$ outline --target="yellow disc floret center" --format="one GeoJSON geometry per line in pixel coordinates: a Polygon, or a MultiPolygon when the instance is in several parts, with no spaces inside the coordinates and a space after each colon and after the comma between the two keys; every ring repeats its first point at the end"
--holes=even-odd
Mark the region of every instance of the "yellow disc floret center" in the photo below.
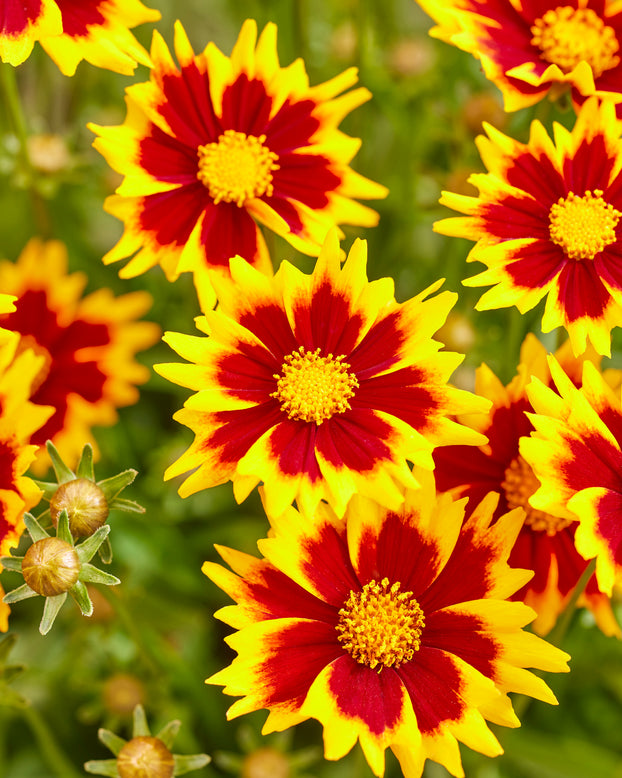
{"type": "Polygon", "coordinates": [[[527,514],[524,523],[534,531],[545,532],[550,536],[554,536],[558,532],[564,529],[572,523],[571,521],[533,508],[529,503],[529,499],[536,491],[541,486],[530,465],[520,455],[513,460],[505,471],[505,476],[502,484],[509,508],[513,509],[519,507],[523,508],[527,514]]]}
{"type": "Polygon", "coordinates": [[[349,399],[354,396],[354,391],[359,385],[356,376],[349,372],[350,365],[344,361],[344,355],[335,357],[331,354],[320,356],[320,348],[309,352],[302,346],[285,358],[280,374],[273,375],[277,382],[277,390],[270,395],[281,403],[281,408],[290,418],[320,424],[334,415],[350,409],[349,399]]]}
{"type": "Polygon", "coordinates": [[[411,660],[421,644],[421,636],[425,623],[423,611],[411,592],[400,592],[400,582],[390,583],[386,577],[379,582],[372,580],[359,591],[352,591],[340,611],[337,627],[338,640],[355,661],[371,668],[396,667],[411,660]]]}
{"type": "Polygon", "coordinates": [[[570,259],[592,259],[607,246],[616,242],[616,227],[622,214],[602,198],[603,191],[597,189],[592,192],[588,190],[581,198],[572,192],[552,205],[549,214],[549,232],[551,240],[562,248],[570,259]]]}
{"type": "Polygon", "coordinates": [[[226,130],[215,143],[209,143],[198,148],[198,168],[197,177],[208,190],[215,203],[223,202],[232,202],[241,208],[248,199],[273,195],[272,172],[278,169],[278,155],[271,151],[265,145],[266,135],[257,137],[232,130],[226,130]]]}
{"type": "Polygon", "coordinates": [[[557,66],[565,73],[571,72],[581,61],[586,61],[590,66],[595,77],[617,66],[621,60],[617,54],[619,46],[614,29],[606,25],[602,19],[591,9],[564,6],[549,10],[540,18],[536,20],[531,29],[532,36],[531,43],[540,50],[542,59],[557,66]]]}

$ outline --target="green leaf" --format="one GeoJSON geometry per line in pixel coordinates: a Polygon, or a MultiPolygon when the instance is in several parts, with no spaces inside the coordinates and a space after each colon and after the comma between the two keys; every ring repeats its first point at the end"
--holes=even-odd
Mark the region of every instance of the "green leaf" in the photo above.
{"type": "Polygon", "coordinates": [[[38,488],[43,491],[43,499],[49,501],[53,496],[58,489],[58,482],[45,482],[32,479],[38,488]]]}
{"type": "Polygon", "coordinates": [[[13,634],[8,634],[1,638],[0,639],[0,665],[5,663],[7,659],[10,652],[14,646],[17,639],[17,635],[13,634]]]}
{"type": "Polygon", "coordinates": [[[24,513],[24,522],[27,530],[33,542],[50,537],[46,531],[41,526],[33,515],[29,513],[24,513]]]}
{"type": "Polygon", "coordinates": [[[0,557],[0,566],[7,570],[21,572],[22,568],[22,563],[23,557],[16,557],[8,556],[6,557],[0,557]]]}
{"type": "Polygon", "coordinates": [[[169,750],[172,748],[173,741],[181,726],[181,720],[172,720],[155,736],[160,739],[169,750]]]}
{"type": "Polygon", "coordinates": [[[101,570],[94,566],[88,563],[84,563],[81,567],[79,578],[80,581],[108,585],[117,585],[121,583],[120,579],[111,574],[101,570]]]}
{"type": "Polygon", "coordinates": [[[43,615],[39,628],[40,633],[44,635],[48,634],[51,629],[58,614],[67,597],[67,593],[66,592],[56,596],[46,597],[43,615]]]}
{"type": "Polygon", "coordinates": [[[70,590],[72,597],[79,607],[84,616],[91,616],[93,612],[93,605],[90,599],[86,586],[79,579],[70,590]]]}
{"type": "Polygon", "coordinates": [[[49,455],[52,461],[52,463],[57,479],[59,485],[75,479],[76,475],[66,466],[52,442],[49,439],[46,443],[46,447],[49,455]]]}
{"type": "Polygon", "coordinates": [[[174,761],[174,776],[182,775],[188,772],[202,768],[210,762],[211,758],[206,754],[199,754],[195,755],[173,755],[174,761]]]}
{"type": "Polygon", "coordinates": [[[98,738],[102,744],[106,746],[116,757],[119,754],[124,745],[128,742],[108,729],[100,728],[98,731],[98,738]]]}
{"type": "Polygon", "coordinates": [[[38,593],[31,589],[26,583],[4,595],[3,602],[7,604],[12,604],[32,597],[39,596],[38,593]]]}
{"type": "Polygon", "coordinates": [[[93,450],[91,445],[88,442],[83,448],[80,460],[77,467],[76,474],[79,478],[84,478],[93,481],[95,480],[93,464],[93,450]]]}
{"type": "Polygon", "coordinates": [[[57,531],[57,537],[73,546],[74,544],[74,540],[70,530],[69,524],[68,513],[66,509],[63,509],[60,513],[58,520],[57,531]]]}
{"type": "Polygon", "coordinates": [[[28,700],[22,695],[13,689],[0,684],[0,706],[22,709],[28,706],[29,704],[28,700]]]}
{"type": "Polygon", "coordinates": [[[119,778],[116,759],[111,759],[107,760],[93,760],[89,761],[84,764],[84,770],[88,773],[106,776],[110,778],[119,778]]]}
{"type": "Polygon", "coordinates": [[[145,736],[149,737],[151,733],[147,723],[144,709],[142,705],[138,704],[134,707],[133,716],[133,737],[145,736]]]}
{"type": "Polygon", "coordinates": [[[104,495],[109,504],[124,489],[134,481],[138,471],[131,468],[116,475],[97,483],[104,493],[104,495]]]}
{"type": "Polygon", "coordinates": [[[117,497],[109,505],[111,510],[115,509],[121,511],[142,514],[145,513],[145,508],[136,502],[122,498],[117,497]]]}
{"type": "Polygon", "coordinates": [[[106,537],[102,543],[98,551],[99,556],[103,564],[110,564],[112,560],[113,556],[112,548],[109,537],[106,537]]]}
{"type": "Polygon", "coordinates": [[[82,564],[89,562],[92,558],[110,532],[110,527],[108,524],[104,524],[89,537],[77,546],[76,545],[76,550],[79,559],[82,564]]]}

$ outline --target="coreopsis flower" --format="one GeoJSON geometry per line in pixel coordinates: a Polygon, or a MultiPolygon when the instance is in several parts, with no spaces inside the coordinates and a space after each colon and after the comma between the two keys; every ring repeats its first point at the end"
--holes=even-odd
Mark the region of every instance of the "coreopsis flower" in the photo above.
{"type": "MultiPolygon", "coordinates": [[[[475,507],[490,490],[501,494],[495,518],[513,508],[522,507],[526,513],[524,523],[509,557],[510,566],[534,570],[534,577],[512,596],[534,608],[538,615],[531,627],[541,635],[551,631],[558,616],[564,609],[587,564],[575,547],[574,539],[577,522],[566,517],[533,508],[528,501],[539,486],[539,481],[519,451],[519,440],[534,430],[526,414],[531,408],[525,390],[534,376],[549,387],[552,383],[544,346],[530,333],[522,345],[517,374],[506,387],[485,364],[476,370],[476,393],[492,400],[492,408],[489,414],[472,415],[465,421],[487,436],[488,443],[475,449],[462,446],[447,446],[434,451],[436,483],[439,490],[451,492],[454,497],[469,497],[469,507],[475,507]]],[[[593,575],[578,603],[591,609],[600,627],[606,634],[622,636],[622,632],[612,612],[609,597],[600,591],[593,575]]],[[[575,383],[580,383],[584,358],[573,357],[567,340],[555,355],[575,383]]],[[[616,370],[607,372],[607,380],[620,386],[622,375],[616,370]]]]}
{"type": "Polygon", "coordinates": [[[506,692],[517,691],[554,704],[555,699],[545,683],[524,668],[529,667],[564,672],[567,655],[522,628],[535,614],[525,603],[505,601],[532,573],[508,567],[507,559],[522,523],[522,510],[510,512],[491,525],[496,496],[490,495],[463,525],[464,501],[453,501],[449,495],[436,496],[432,473],[420,473],[421,488],[407,491],[401,509],[392,512],[357,494],[350,503],[342,521],[322,502],[314,517],[299,515],[292,506],[279,518],[271,517],[271,537],[258,542],[262,559],[224,547],[216,548],[234,572],[207,561],[202,571],[238,603],[217,611],[216,616],[238,630],[225,641],[239,654],[232,664],[206,680],[224,686],[224,693],[242,697],[228,710],[228,719],[265,707],[270,711],[262,732],[281,730],[312,717],[323,724],[326,759],[340,759],[359,741],[373,773],[383,775],[386,748],[392,748],[406,778],[420,778],[426,758],[440,762],[453,776],[463,776],[458,740],[492,757],[503,752],[485,720],[508,726],[519,726],[506,692]]]}
{"type": "MultiPolygon", "coordinates": [[[[0,342],[0,557],[8,554],[11,548],[16,547],[24,528],[23,517],[25,512],[37,504],[43,493],[25,473],[36,456],[36,446],[30,444],[31,437],[47,420],[53,412],[53,408],[40,406],[29,401],[33,384],[45,360],[31,349],[21,350],[19,334],[4,332],[0,342]]],[[[0,601],[0,631],[6,631],[8,624],[9,607],[0,601]]],[[[4,305],[0,300],[0,305],[6,310],[11,305],[4,305]]],[[[0,597],[4,594],[0,585],[0,597]]]]}
{"type": "MultiPolygon", "coordinates": [[[[56,410],[46,423],[32,435],[32,444],[43,445],[50,438],[71,467],[77,462],[85,442],[91,442],[97,451],[91,432],[92,425],[113,425],[117,419],[116,408],[134,403],[139,398],[136,385],[149,379],[149,370],[134,360],[135,352],[153,345],[161,332],[155,323],[135,321],[151,306],[151,295],[141,291],[115,297],[109,289],[103,288],[83,297],[82,291],[88,280],[83,273],[67,273],[67,251],[61,242],[30,240],[16,263],[0,261],[0,288],[17,296],[15,312],[0,316],[0,324],[22,335],[20,349],[30,348],[43,357],[43,364],[35,380],[32,401],[40,405],[51,405],[56,410]]],[[[42,448],[34,472],[45,472],[48,461],[42,448]]]]}
{"type": "Polygon", "coordinates": [[[586,559],[596,558],[596,575],[600,589],[610,595],[614,582],[622,577],[622,410],[619,390],[613,391],[592,363],[585,361],[581,388],[577,388],[554,358],[550,357],[550,369],[558,394],[537,380],[532,381],[526,392],[536,412],[530,415],[535,430],[529,438],[521,439],[520,451],[541,484],[530,501],[535,509],[553,512],[562,517],[578,522],[575,538],[577,550],[586,559]]]}
{"type": "Polygon", "coordinates": [[[186,756],[173,754],[171,750],[174,739],[181,726],[181,721],[175,720],[168,723],[156,736],[152,736],[142,705],[136,704],[133,713],[133,736],[128,742],[108,729],[99,729],[98,736],[101,742],[115,754],[115,759],[89,761],[83,765],[87,773],[108,776],[112,778],[172,778],[201,768],[210,762],[210,757],[205,754],[186,756]]]}
{"type": "Polygon", "coordinates": [[[205,296],[210,288],[205,274],[208,267],[227,274],[229,259],[237,254],[269,273],[270,260],[258,223],[286,238],[297,250],[316,256],[328,229],[337,224],[376,225],[377,213],[352,199],[386,197],[387,189],[355,173],[349,166],[361,143],[337,129],[344,116],[370,98],[369,90],[360,88],[341,94],[357,82],[355,67],[326,82],[310,88],[302,60],[282,69],[277,58],[275,24],[267,24],[258,40],[256,22],[247,19],[229,58],[211,42],[201,54],[195,55],[180,22],[175,25],[175,51],[180,66],[176,66],[160,34],[154,33],[151,55],[154,63],[149,82],[133,85],[126,89],[128,112],[124,125],[113,127],[88,126],[100,137],[93,144],[125,179],[115,194],[106,200],[105,208],[125,223],[123,239],[103,258],[108,263],[136,254],[119,274],[131,278],[160,263],[170,281],[186,270],[201,278],[197,286],[205,296]]]}
{"type": "Polygon", "coordinates": [[[452,443],[483,444],[482,435],[449,419],[449,415],[487,409],[488,401],[447,386],[447,379],[463,358],[459,353],[438,352],[442,345],[432,338],[456,300],[456,294],[445,292],[426,300],[441,284],[437,283],[404,304],[396,303],[391,278],[369,283],[366,276],[366,243],[356,240],[342,269],[336,231],[329,233],[312,275],[306,275],[284,261],[274,277],[265,276],[239,257],[231,261],[232,280],[215,279],[220,307],[197,320],[197,326],[210,337],[202,338],[167,332],[163,339],[192,364],[157,365],[155,369],[169,380],[196,391],[174,418],[195,432],[194,444],[165,472],[166,479],[195,469],[178,490],[182,496],[232,480],[236,499],[242,501],[260,480],[264,482],[268,510],[277,514],[296,500],[303,510],[312,511],[323,498],[341,515],[354,492],[368,495],[389,507],[398,507],[403,498],[399,485],[417,485],[406,460],[431,468],[433,446],[452,443]]]}
{"type": "Polygon", "coordinates": [[[622,102],[622,69],[620,53],[622,38],[622,9],[619,4],[602,0],[566,0],[562,3],[539,0],[530,3],[510,0],[416,0],[437,23],[431,34],[470,53],[478,59],[487,78],[496,84],[502,93],[506,110],[511,111],[532,105],[548,94],[552,99],[569,88],[576,108],[592,94],[622,102]]]}
{"type": "Polygon", "coordinates": [[[97,66],[125,74],[132,74],[138,63],[150,65],[150,57],[128,29],[140,24],[159,20],[161,15],[159,11],[145,7],[139,0],[82,0],[78,3],[67,0],[41,0],[26,3],[15,0],[0,0],[0,60],[17,66],[29,57],[35,42],[39,42],[65,75],[72,76],[83,59],[97,66]]]}
{"type": "Polygon", "coordinates": [[[445,218],[434,225],[436,232],[477,241],[466,260],[485,263],[487,269],[463,282],[469,286],[492,285],[475,306],[480,310],[515,305],[523,314],[546,297],[542,326],[544,333],[563,325],[567,330],[575,355],[585,351],[588,339],[599,354],[609,355],[611,327],[622,325],[622,277],[618,268],[618,256],[622,247],[620,218],[622,214],[622,148],[613,103],[600,103],[594,98],[583,104],[572,132],[556,124],[553,143],[540,122],[533,121],[528,144],[523,144],[485,125],[487,136],[477,138],[481,156],[489,172],[472,175],[469,180],[480,190],[479,198],[443,192],[441,202],[466,216],[445,218]]]}

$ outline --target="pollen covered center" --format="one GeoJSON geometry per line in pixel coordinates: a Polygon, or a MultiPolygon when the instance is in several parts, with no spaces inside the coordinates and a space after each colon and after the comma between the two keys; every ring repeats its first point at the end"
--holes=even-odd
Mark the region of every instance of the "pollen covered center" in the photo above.
{"type": "Polygon", "coordinates": [[[265,146],[266,136],[262,135],[258,137],[233,130],[226,130],[215,143],[211,143],[198,147],[198,165],[197,178],[207,189],[216,204],[222,201],[234,203],[241,208],[247,200],[265,195],[269,196],[273,195],[273,171],[279,169],[277,154],[271,151],[265,146]]]}
{"type": "Polygon", "coordinates": [[[531,29],[532,37],[531,44],[541,50],[541,58],[550,63],[555,64],[565,73],[571,72],[581,61],[586,61],[590,66],[595,77],[617,66],[621,60],[617,54],[619,46],[614,29],[608,25],[591,9],[562,6],[547,11],[542,17],[537,19],[531,29]]]}
{"type": "Polygon", "coordinates": [[[423,611],[411,592],[400,592],[400,581],[390,584],[386,577],[379,582],[372,580],[359,591],[351,591],[344,605],[339,611],[339,620],[336,626],[339,641],[355,661],[371,668],[396,667],[411,660],[421,644],[421,636],[425,623],[423,611]]]}
{"type": "Polygon", "coordinates": [[[588,190],[581,198],[572,192],[552,205],[549,214],[549,232],[551,240],[562,248],[570,259],[592,259],[607,246],[615,243],[617,239],[615,229],[622,214],[602,198],[603,191],[597,189],[592,192],[588,190]]]}
{"type": "Polygon", "coordinates": [[[534,531],[545,532],[551,537],[571,524],[571,521],[533,508],[529,503],[529,499],[536,491],[541,486],[530,465],[520,455],[513,460],[505,471],[504,478],[502,483],[509,509],[520,507],[524,509],[526,513],[524,524],[534,531]]]}
{"type": "Polygon", "coordinates": [[[356,376],[349,372],[350,365],[344,361],[345,355],[335,357],[331,354],[320,356],[320,347],[311,352],[302,347],[285,357],[280,374],[273,375],[277,382],[277,390],[269,395],[281,402],[281,408],[289,418],[319,424],[336,414],[345,412],[351,407],[348,400],[354,396],[354,391],[359,385],[356,376]]]}

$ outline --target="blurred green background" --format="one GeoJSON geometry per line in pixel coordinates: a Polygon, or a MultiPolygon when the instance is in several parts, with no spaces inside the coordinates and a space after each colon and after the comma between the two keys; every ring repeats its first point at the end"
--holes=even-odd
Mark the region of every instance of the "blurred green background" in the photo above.
{"type": "MultiPolygon", "coordinates": [[[[126,739],[131,733],[131,717],[123,697],[143,702],[153,731],[175,717],[183,722],[174,753],[208,752],[215,761],[192,775],[265,777],[248,756],[266,744],[286,754],[283,774],[272,768],[271,777],[357,778],[372,775],[358,747],[339,763],[325,762],[321,755],[321,727],[311,721],[279,737],[260,737],[265,711],[227,723],[224,713],[233,700],[202,681],[234,656],[222,640],[229,630],[211,615],[229,599],[199,572],[203,560],[216,558],[214,542],[256,553],[256,541],[268,531],[256,493],[240,506],[233,501],[230,484],[181,500],[176,491],[179,482],[163,483],[163,471],[191,442],[193,434],[170,419],[189,394],[152,373],[137,405],[121,410],[119,425],[95,430],[102,456],[95,469],[98,480],[131,466],[141,474],[124,495],[145,505],[145,515],[111,514],[114,572],[123,585],[96,597],[93,618],[83,618],[71,602],[65,606],[49,636],[39,636],[40,597],[14,605],[9,628],[19,638],[10,659],[28,667],[13,686],[31,702],[31,714],[0,706],[0,777],[7,778],[49,778],[43,719],[79,775],[83,761],[111,757],[97,739],[97,727],[111,727],[126,739]]],[[[473,142],[484,120],[525,141],[532,117],[572,125],[574,115],[548,103],[515,115],[504,115],[497,89],[486,81],[473,57],[427,37],[431,22],[412,0],[314,0],[237,1],[155,0],[146,4],[162,11],[162,21],[135,29],[136,36],[148,47],[154,26],[172,47],[173,20],[180,18],[197,52],[212,40],[228,55],[245,18],[277,22],[281,65],[303,56],[313,85],[355,64],[374,98],[345,119],[341,128],[364,141],[352,167],[389,188],[389,198],[371,205],[381,213],[380,226],[362,232],[346,228],[346,249],[356,235],[369,240],[369,277],[393,276],[398,300],[402,302],[440,277],[461,296],[443,340],[467,356],[455,378],[461,385],[471,387],[474,367],[485,361],[507,382],[513,375],[523,334],[539,324],[542,308],[522,319],[515,309],[478,313],[472,308],[483,290],[462,288],[460,281],[480,268],[464,264],[470,242],[435,235],[431,223],[449,213],[437,204],[441,189],[477,194],[465,181],[469,173],[483,169],[473,142]]],[[[87,121],[108,125],[124,121],[124,87],[149,77],[141,66],[133,77],[120,76],[82,62],[75,77],[66,79],[38,46],[16,73],[31,134],[55,134],[68,154],[58,171],[40,174],[41,197],[35,204],[15,169],[16,142],[5,110],[0,116],[0,254],[14,260],[32,235],[59,238],[68,245],[71,269],[88,273],[89,291],[105,285],[119,293],[146,288],[155,298],[149,317],[167,330],[194,333],[193,316],[200,313],[189,275],[170,285],[158,268],[129,282],[117,278],[120,265],[104,267],[100,257],[118,241],[122,224],[102,210],[103,200],[121,181],[92,148],[87,121]]],[[[468,778],[614,778],[622,775],[622,670],[620,642],[602,637],[586,613],[578,613],[564,647],[573,655],[571,674],[547,679],[560,699],[557,709],[535,702],[526,709],[521,730],[497,732],[507,753],[494,761],[462,749],[468,778]]],[[[297,254],[285,241],[268,236],[274,263],[287,258],[309,273],[314,260],[297,254]]],[[[163,343],[138,357],[146,364],[178,359],[163,343]]],[[[426,778],[446,777],[445,769],[429,763],[426,778]]],[[[396,760],[388,753],[387,776],[400,776],[396,760]]],[[[16,574],[2,573],[5,589],[19,585],[16,574]]],[[[614,364],[620,366],[618,336],[614,337],[614,364]]],[[[544,338],[548,347],[555,347],[556,333],[544,338]]]]}

